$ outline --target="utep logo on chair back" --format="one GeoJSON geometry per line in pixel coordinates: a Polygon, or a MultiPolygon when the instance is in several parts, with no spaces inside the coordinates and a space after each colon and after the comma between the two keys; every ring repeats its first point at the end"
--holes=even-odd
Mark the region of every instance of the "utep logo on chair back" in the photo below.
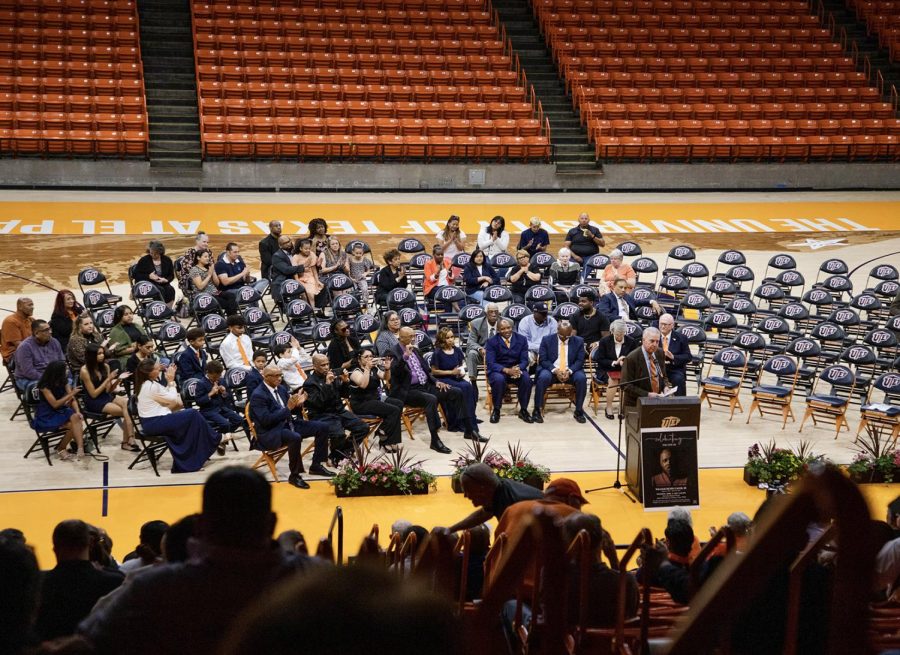
{"type": "Polygon", "coordinates": [[[782,272],[777,279],[779,283],[792,286],[799,283],[802,283],[803,277],[798,271],[792,270],[788,270],[782,272]]]}
{"type": "Polygon", "coordinates": [[[224,376],[226,385],[230,388],[234,388],[244,384],[247,374],[247,370],[240,368],[227,369],[224,376]]]}
{"type": "Polygon", "coordinates": [[[252,302],[258,298],[258,294],[254,288],[249,286],[245,286],[240,288],[239,292],[240,294],[240,298],[242,302],[252,302]]]}
{"type": "Polygon", "coordinates": [[[685,266],[682,272],[691,277],[702,277],[708,275],[708,269],[703,263],[697,262],[692,262],[685,266]]]}
{"type": "Polygon", "coordinates": [[[681,273],[672,273],[664,278],[661,284],[662,287],[674,290],[680,290],[685,288],[689,285],[687,280],[681,273]]]}
{"type": "Polygon", "coordinates": [[[355,320],[355,328],[357,332],[366,333],[374,331],[378,322],[374,316],[370,314],[362,314],[355,320]]]}
{"type": "Polygon", "coordinates": [[[714,355],[714,361],[718,359],[718,363],[724,367],[730,368],[743,366],[745,362],[745,357],[743,353],[735,348],[728,347],[721,350],[714,355]]]}
{"type": "Polygon", "coordinates": [[[637,303],[646,303],[650,301],[653,297],[652,291],[644,287],[637,287],[632,294],[633,299],[637,303]]]}
{"type": "Polygon", "coordinates": [[[641,339],[643,332],[642,327],[638,324],[632,321],[626,321],[626,335],[634,339],[641,339]]]}
{"type": "Polygon", "coordinates": [[[407,254],[421,252],[424,248],[423,244],[419,240],[412,238],[409,238],[402,240],[398,246],[399,251],[407,254]]]}
{"type": "Polygon", "coordinates": [[[413,256],[409,263],[409,267],[413,269],[423,269],[427,262],[431,260],[432,256],[428,254],[424,253],[420,253],[413,256]]]}
{"type": "Polygon", "coordinates": [[[731,311],[738,312],[745,312],[749,310],[753,307],[753,303],[749,300],[745,298],[736,298],[731,301],[730,305],[731,311]]]}
{"type": "Polygon", "coordinates": [[[401,324],[405,326],[419,325],[422,321],[422,317],[417,310],[409,307],[400,309],[398,313],[401,320],[401,324]]]}
{"type": "Polygon", "coordinates": [[[741,252],[734,250],[729,250],[722,253],[719,260],[726,264],[732,265],[741,264],[746,261],[745,256],[741,252]]]}
{"type": "Polygon", "coordinates": [[[652,273],[658,270],[658,267],[656,263],[653,259],[646,257],[640,257],[632,262],[632,268],[638,273],[652,273]]]}
{"type": "Polygon", "coordinates": [[[339,310],[346,310],[358,304],[358,302],[354,296],[348,294],[344,294],[337,297],[334,302],[339,310]]]}
{"type": "Polygon", "coordinates": [[[112,328],[114,324],[114,309],[107,309],[98,313],[94,318],[95,325],[102,330],[108,330],[112,328]]]}
{"type": "Polygon", "coordinates": [[[834,321],[840,325],[855,324],[859,322],[859,317],[853,310],[841,309],[834,312],[833,317],[834,321]]]}
{"type": "Polygon", "coordinates": [[[769,317],[762,322],[760,328],[764,331],[771,334],[776,333],[785,333],[790,330],[788,325],[784,319],[777,317],[769,317]]]}
{"type": "Polygon", "coordinates": [[[793,257],[781,254],[774,257],[770,263],[771,266],[782,269],[787,268],[793,268],[795,265],[795,261],[793,257]]]}
{"type": "Polygon", "coordinates": [[[97,290],[91,290],[84,294],[84,303],[87,308],[94,308],[106,304],[105,296],[97,290]]]}
{"type": "Polygon", "coordinates": [[[576,314],[580,312],[580,307],[573,303],[568,302],[558,305],[556,312],[556,319],[569,319],[576,314]]]}
{"type": "Polygon", "coordinates": [[[710,285],[709,290],[718,295],[735,293],[736,289],[733,282],[727,278],[718,278],[710,285]]]}
{"type": "Polygon", "coordinates": [[[182,388],[184,393],[187,397],[192,399],[196,398],[197,394],[197,387],[199,380],[196,378],[191,378],[183,383],[182,388]]]}
{"type": "Polygon", "coordinates": [[[797,368],[796,364],[791,358],[784,355],[776,355],[765,363],[764,368],[766,371],[777,375],[791,375],[796,372],[797,368]]]}
{"type": "Polygon", "coordinates": [[[835,274],[840,274],[847,271],[847,267],[846,263],[839,259],[830,259],[823,263],[820,270],[835,274]]]}
{"type": "Polygon", "coordinates": [[[765,299],[777,298],[783,296],[782,290],[777,286],[773,284],[765,284],[760,286],[757,292],[758,296],[765,299]]]}
{"type": "Polygon", "coordinates": [[[681,260],[690,259],[696,256],[693,249],[688,246],[682,245],[675,247],[670,253],[670,257],[681,260]]]}
{"type": "Polygon", "coordinates": [[[437,299],[444,302],[460,302],[466,299],[463,291],[457,287],[448,285],[439,288],[436,294],[437,299]]]}
{"type": "Polygon", "coordinates": [[[831,295],[822,289],[818,288],[810,290],[807,294],[807,297],[809,301],[815,304],[820,304],[826,301],[831,301],[831,295]]]}
{"type": "Polygon", "coordinates": [[[505,287],[499,285],[495,285],[487,288],[484,294],[489,301],[504,301],[511,298],[511,292],[505,287]]]}
{"type": "Polygon", "coordinates": [[[900,332],[900,313],[890,319],[887,323],[886,327],[894,332],[900,332]]]}
{"type": "Polygon", "coordinates": [[[203,310],[207,309],[213,305],[214,299],[212,295],[208,293],[202,293],[197,296],[196,301],[197,305],[199,309],[203,310]]]}
{"type": "Polygon", "coordinates": [[[702,332],[697,326],[691,325],[685,325],[679,329],[679,332],[686,338],[690,341],[698,337],[702,332]]]}
{"type": "Polygon", "coordinates": [[[399,304],[411,302],[413,297],[411,292],[405,288],[396,288],[391,291],[390,300],[391,304],[399,304]]]}
{"type": "Polygon", "coordinates": [[[515,262],[514,258],[507,253],[499,253],[491,259],[491,265],[496,268],[508,268],[512,266],[515,262]]]}
{"type": "Polygon", "coordinates": [[[866,310],[867,309],[880,306],[881,304],[880,300],[872,294],[864,293],[856,297],[853,302],[852,305],[860,309],[866,310]]]}
{"type": "Polygon", "coordinates": [[[701,293],[690,293],[685,298],[683,304],[689,308],[699,308],[708,307],[710,303],[707,297],[701,293]]]}
{"type": "Polygon", "coordinates": [[[330,288],[341,291],[346,290],[355,286],[348,276],[342,273],[336,273],[331,276],[328,281],[328,284],[330,288]]]}
{"type": "Polygon", "coordinates": [[[639,245],[632,241],[626,241],[619,244],[618,249],[625,256],[631,256],[640,255],[642,251],[639,245]]]}
{"type": "Polygon", "coordinates": [[[461,309],[459,315],[460,319],[468,323],[485,315],[485,312],[480,305],[473,304],[471,305],[467,305],[461,309]]]}
{"type": "Polygon", "coordinates": [[[149,282],[141,281],[135,285],[133,294],[136,299],[143,299],[157,296],[157,291],[156,286],[149,282]]]}
{"type": "Polygon", "coordinates": [[[253,325],[259,323],[263,318],[264,312],[258,308],[253,307],[249,309],[245,314],[247,322],[253,325]]]}
{"type": "Polygon", "coordinates": [[[806,309],[802,304],[795,302],[789,303],[784,306],[781,311],[785,317],[793,319],[807,314],[806,309]]]}
{"type": "Polygon", "coordinates": [[[900,286],[896,281],[886,280],[875,286],[875,293],[879,295],[892,298],[897,292],[900,286]]]}
{"type": "Polygon", "coordinates": [[[608,256],[601,253],[599,253],[590,257],[585,264],[585,268],[599,269],[604,268],[608,265],[610,260],[608,256]]]}
{"type": "Polygon", "coordinates": [[[469,263],[471,259],[471,255],[468,253],[462,252],[455,255],[452,262],[453,266],[460,268],[465,267],[469,263]]]}
{"type": "Polygon", "coordinates": [[[287,313],[290,318],[302,318],[311,314],[313,311],[310,305],[305,301],[301,299],[295,299],[288,304],[287,313]]]}
{"type": "Polygon", "coordinates": [[[274,345],[280,346],[285,345],[291,342],[292,335],[284,331],[280,331],[273,335],[271,340],[274,345]]]}
{"type": "Polygon", "coordinates": [[[870,274],[871,276],[881,280],[895,280],[898,276],[898,272],[896,268],[890,265],[880,265],[874,268],[870,274]]]}
{"type": "Polygon", "coordinates": [[[742,332],[736,339],[738,345],[746,349],[760,348],[765,346],[765,342],[763,338],[760,334],[753,332],[742,332]]]}
{"type": "Polygon", "coordinates": [[[203,318],[201,325],[205,332],[217,332],[223,329],[225,324],[225,319],[217,314],[210,314],[203,318]]]}
{"type": "Polygon", "coordinates": [[[837,334],[839,329],[838,326],[827,322],[826,323],[822,323],[816,326],[813,331],[813,336],[820,338],[826,338],[833,337],[837,334]]]}
{"type": "Polygon", "coordinates": [[[893,373],[883,374],[876,382],[875,385],[882,390],[891,393],[900,391],[900,375],[893,373]]]}
{"type": "Polygon", "coordinates": [[[857,364],[866,363],[870,363],[874,361],[875,357],[873,352],[867,348],[862,346],[852,346],[845,351],[845,360],[857,364]]]}
{"type": "Polygon", "coordinates": [[[156,318],[160,318],[166,314],[169,308],[164,302],[160,301],[154,301],[147,306],[147,312],[151,317],[156,318]]]}
{"type": "Polygon", "coordinates": [[[798,355],[802,355],[811,352],[815,352],[819,345],[813,340],[806,338],[799,338],[790,343],[790,350],[798,355]]]}
{"type": "Polygon", "coordinates": [[[827,278],[823,283],[826,288],[835,291],[846,291],[852,289],[852,284],[848,278],[842,275],[835,275],[827,278]]]}
{"type": "Polygon", "coordinates": [[[315,325],[314,330],[314,336],[316,340],[323,341],[330,339],[332,332],[330,323],[326,322],[320,322],[315,325]]]}
{"type": "Polygon", "coordinates": [[[514,304],[507,307],[506,313],[508,318],[512,320],[517,321],[528,312],[528,308],[523,305],[519,304],[514,304]]]}
{"type": "Polygon", "coordinates": [[[102,277],[100,273],[97,269],[89,268],[82,271],[81,276],[81,282],[84,284],[92,284],[98,281],[102,277]]]}
{"type": "Polygon", "coordinates": [[[735,323],[735,318],[730,312],[724,311],[718,311],[713,313],[709,320],[710,324],[716,327],[721,327],[730,325],[735,323]]]}
{"type": "Polygon", "coordinates": [[[854,376],[852,372],[848,367],[841,365],[831,365],[822,372],[821,378],[834,385],[848,385],[852,383],[854,379],[854,376]]]}
{"type": "Polygon", "coordinates": [[[544,285],[535,285],[537,286],[530,287],[526,293],[526,296],[529,301],[544,301],[553,299],[555,296],[550,288],[544,285]]]}
{"type": "Polygon", "coordinates": [[[182,338],[185,332],[184,328],[180,323],[174,322],[168,322],[161,328],[161,333],[164,338],[171,341],[182,338]]]}
{"type": "Polygon", "coordinates": [[[889,343],[894,339],[893,334],[888,330],[881,328],[873,330],[866,336],[865,342],[878,346],[889,343]]]}
{"type": "Polygon", "coordinates": [[[727,276],[736,281],[748,281],[754,279],[754,274],[752,270],[745,266],[742,265],[738,265],[731,268],[726,274],[727,276]]]}

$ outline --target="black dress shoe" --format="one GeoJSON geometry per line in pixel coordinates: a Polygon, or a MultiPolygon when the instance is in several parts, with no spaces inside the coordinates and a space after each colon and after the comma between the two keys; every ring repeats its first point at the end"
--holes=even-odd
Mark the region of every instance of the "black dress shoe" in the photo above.
{"type": "Polygon", "coordinates": [[[223,456],[226,454],[226,449],[225,445],[220,443],[221,444],[217,445],[216,450],[218,455],[223,456]]]}
{"type": "Polygon", "coordinates": [[[606,418],[611,420],[615,418],[616,417],[612,414],[608,412],[605,412],[605,416],[606,418]]]}
{"type": "Polygon", "coordinates": [[[302,489],[309,489],[310,485],[300,476],[295,476],[297,477],[292,476],[288,478],[288,484],[296,487],[302,489]]]}
{"type": "Polygon", "coordinates": [[[539,423],[539,424],[544,422],[542,415],[540,411],[534,411],[531,416],[533,422],[535,423],[539,423]]]}
{"type": "Polygon", "coordinates": [[[499,409],[493,409],[490,416],[490,423],[498,423],[500,419],[500,413],[499,409]]]}
{"type": "Polygon", "coordinates": [[[579,412],[575,411],[573,415],[574,419],[579,423],[583,424],[586,423],[586,418],[583,412],[579,412]]]}
{"type": "Polygon", "coordinates": [[[435,438],[431,440],[430,449],[443,454],[448,454],[452,452],[439,438],[435,438]]]}
{"type": "Polygon", "coordinates": [[[485,443],[489,441],[489,439],[484,437],[476,431],[474,432],[469,432],[465,433],[464,438],[473,440],[481,443],[485,443]]]}
{"type": "Polygon", "coordinates": [[[323,466],[322,464],[314,464],[310,466],[309,473],[315,475],[326,477],[334,477],[336,474],[323,466]]]}
{"type": "Polygon", "coordinates": [[[518,418],[528,424],[532,424],[534,422],[532,418],[525,409],[521,409],[518,413],[518,418]]]}

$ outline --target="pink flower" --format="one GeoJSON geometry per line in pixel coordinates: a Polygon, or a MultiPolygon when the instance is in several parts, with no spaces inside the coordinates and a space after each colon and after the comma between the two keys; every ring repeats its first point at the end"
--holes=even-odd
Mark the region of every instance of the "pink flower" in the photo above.
{"type": "Polygon", "coordinates": [[[368,480],[367,476],[364,475],[360,478],[362,482],[367,482],[368,480]]]}

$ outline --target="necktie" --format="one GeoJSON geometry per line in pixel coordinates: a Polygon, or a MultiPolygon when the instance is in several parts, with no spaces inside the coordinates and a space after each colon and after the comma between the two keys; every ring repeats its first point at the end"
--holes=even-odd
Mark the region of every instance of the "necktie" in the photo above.
{"type": "Polygon", "coordinates": [[[276,400],[280,407],[284,407],[285,406],[279,394],[277,389],[273,389],[272,392],[276,400]]]}
{"type": "Polygon", "coordinates": [[[489,329],[489,333],[488,338],[492,338],[495,334],[495,328],[494,326],[490,326],[489,329]]]}
{"type": "Polygon", "coordinates": [[[504,338],[503,340],[506,347],[508,350],[510,347],[510,340],[504,338]]]}
{"type": "Polygon", "coordinates": [[[651,383],[651,388],[653,393],[659,393],[659,383],[656,363],[654,360],[654,355],[649,355],[648,359],[649,363],[651,383]]]}
{"type": "Polygon", "coordinates": [[[560,341],[560,348],[558,369],[563,370],[567,369],[567,341],[560,341]]]}
{"type": "Polygon", "coordinates": [[[199,351],[195,351],[196,356],[199,362],[203,362],[202,361],[201,355],[199,351]]]}
{"type": "Polygon", "coordinates": [[[663,336],[663,346],[664,352],[668,353],[668,343],[669,339],[668,335],[664,335],[666,336],[663,336]]]}
{"type": "Polygon", "coordinates": [[[305,372],[299,363],[296,363],[295,366],[302,380],[306,381],[307,377],[307,376],[305,372]]]}
{"type": "Polygon", "coordinates": [[[242,361],[245,366],[250,366],[250,361],[248,357],[245,349],[241,341],[240,337],[236,338],[237,345],[242,361]]]}

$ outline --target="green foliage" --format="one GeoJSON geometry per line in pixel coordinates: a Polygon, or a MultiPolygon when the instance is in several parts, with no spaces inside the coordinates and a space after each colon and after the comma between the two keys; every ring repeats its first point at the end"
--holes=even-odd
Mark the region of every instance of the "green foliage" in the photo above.
{"type": "Polygon", "coordinates": [[[745,468],[751,476],[757,478],[760,483],[778,483],[783,484],[797,479],[809,470],[811,465],[828,463],[824,457],[814,453],[808,441],[801,440],[796,448],[779,448],[773,439],[768,444],[762,445],[755,443],[748,451],[748,458],[745,468]]]}
{"type": "Polygon", "coordinates": [[[550,477],[550,471],[547,467],[535,464],[529,458],[530,452],[523,449],[518,441],[516,445],[508,444],[508,458],[494,450],[487,450],[487,444],[475,442],[467,445],[465,450],[457,454],[457,458],[453,462],[453,468],[452,479],[458,479],[463,469],[467,466],[474,463],[483,463],[491,467],[499,477],[523,482],[527,479],[539,479],[546,484],[550,477]]]}
{"type": "Polygon", "coordinates": [[[353,455],[342,463],[334,477],[330,479],[331,484],[345,494],[356,490],[366,483],[389,490],[398,491],[406,494],[427,488],[436,489],[436,477],[422,468],[423,460],[414,460],[400,447],[397,452],[384,454],[374,459],[370,457],[370,449],[357,446],[353,455]]]}

